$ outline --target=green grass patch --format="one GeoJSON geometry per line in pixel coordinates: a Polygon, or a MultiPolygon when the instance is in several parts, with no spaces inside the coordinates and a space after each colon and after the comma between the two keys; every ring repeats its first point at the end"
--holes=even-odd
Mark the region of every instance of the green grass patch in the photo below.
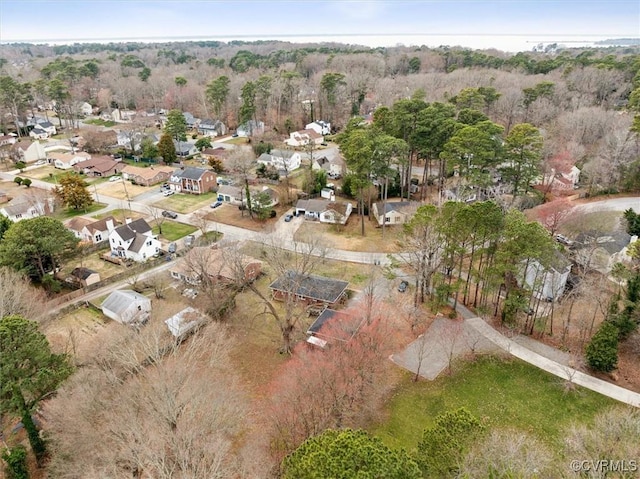
{"type": "Polygon", "coordinates": [[[91,119],[87,120],[83,120],[83,123],[95,125],[108,127],[112,127],[116,125],[117,124],[115,121],[98,119],[91,119]]]}
{"type": "Polygon", "coordinates": [[[415,448],[425,428],[433,426],[435,417],[449,410],[465,407],[489,427],[509,427],[532,433],[552,446],[559,446],[566,427],[575,422],[583,423],[591,421],[596,414],[618,403],[595,392],[578,387],[572,391],[566,391],[562,380],[528,364],[515,359],[505,360],[493,357],[484,357],[472,363],[461,363],[452,376],[443,376],[431,382],[423,381],[414,383],[409,373],[394,394],[387,406],[388,415],[385,421],[373,427],[372,431],[390,446],[411,450],[415,448]]]}
{"type": "Polygon", "coordinates": [[[248,139],[245,137],[236,137],[225,141],[225,143],[230,144],[239,145],[243,145],[248,143],[248,139]]]}
{"type": "MultiPolygon", "coordinates": [[[[168,241],[174,241],[194,232],[198,229],[191,225],[186,224],[172,221],[163,221],[162,224],[162,233],[160,236],[168,241]]],[[[154,234],[160,234],[159,232],[160,228],[155,224],[151,227],[154,234]]]]}
{"type": "Polygon", "coordinates": [[[140,213],[126,209],[115,209],[101,214],[93,215],[93,219],[94,218],[98,220],[103,219],[110,216],[114,217],[118,221],[124,222],[126,218],[130,218],[134,219],[141,218],[143,215],[140,213]]]}
{"type": "Polygon", "coordinates": [[[66,220],[73,217],[83,215],[90,214],[100,210],[108,206],[108,204],[95,202],[88,207],[84,209],[79,209],[67,208],[56,211],[53,217],[62,221],[66,220]]]}
{"type": "Polygon", "coordinates": [[[217,199],[217,193],[209,192],[200,195],[180,194],[175,194],[155,203],[154,206],[162,209],[175,211],[179,213],[186,214],[208,205],[217,199]]]}

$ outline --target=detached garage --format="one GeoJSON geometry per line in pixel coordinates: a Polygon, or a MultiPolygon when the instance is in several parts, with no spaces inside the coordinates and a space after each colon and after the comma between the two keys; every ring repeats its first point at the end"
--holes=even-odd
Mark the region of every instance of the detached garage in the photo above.
{"type": "Polygon", "coordinates": [[[147,321],[150,315],[151,309],[151,302],[149,298],[132,290],[119,290],[112,292],[102,304],[102,311],[104,315],[122,324],[130,324],[143,323],[147,321]]]}

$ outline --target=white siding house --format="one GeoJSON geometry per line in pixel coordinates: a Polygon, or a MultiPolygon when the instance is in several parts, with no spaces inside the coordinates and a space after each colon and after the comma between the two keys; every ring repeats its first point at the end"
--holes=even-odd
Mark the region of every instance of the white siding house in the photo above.
{"type": "Polygon", "coordinates": [[[109,242],[112,256],[129,259],[138,262],[143,262],[158,254],[161,247],[161,243],[153,234],[151,228],[144,219],[139,219],[134,221],[130,221],[126,224],[111,230],[109,234],[109,242]]]}
{"type": "Polygon", "coordinates": [[[151,310],[151,303],[150,299],[132,290],[116,290],[108,296],[106,300],[101,304],[103,314],[111,319],[123,324],[129,324],[144,323],[149,317],[151,310]]]}

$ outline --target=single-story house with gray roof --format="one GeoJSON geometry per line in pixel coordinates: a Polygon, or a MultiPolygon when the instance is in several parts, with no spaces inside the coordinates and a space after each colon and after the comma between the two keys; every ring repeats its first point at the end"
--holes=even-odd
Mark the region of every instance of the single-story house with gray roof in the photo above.
{"type": "Polygon", "coordinates": [[[132,324],[143,323],[148,320],[151,310],[151,302],[149,298],[132,290],[116,290],[108,296],[101,306],[103,314],[111,319],[123,324],[132,324]]]}
{"type": "Polygon", "coordinates": [[[345,298],[345,293],[349,283],[347,281],[337,280],[320,276],[312,275],[304,275],[290,270],[269,285],[273,298],[277,300],[286,300],[289,296],[294,295],[297,300],[303,301],[309,304],[329,306],[335,305],[341,303],[345,298]]]}

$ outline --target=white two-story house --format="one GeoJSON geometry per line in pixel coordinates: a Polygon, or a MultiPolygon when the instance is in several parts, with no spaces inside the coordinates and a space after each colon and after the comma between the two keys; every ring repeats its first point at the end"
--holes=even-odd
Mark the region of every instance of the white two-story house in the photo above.
{"type": "Polygon", "coordinates": [[[127,219],[127,223],[112,230],[109,234],[109,242],[112,256],[129,259],[138,262],[143,262],[159,253],[161,246],[160,241],[153,235],[152,230],[148,223],[143,219],[138,219],[134,221],[127,219]]]}

